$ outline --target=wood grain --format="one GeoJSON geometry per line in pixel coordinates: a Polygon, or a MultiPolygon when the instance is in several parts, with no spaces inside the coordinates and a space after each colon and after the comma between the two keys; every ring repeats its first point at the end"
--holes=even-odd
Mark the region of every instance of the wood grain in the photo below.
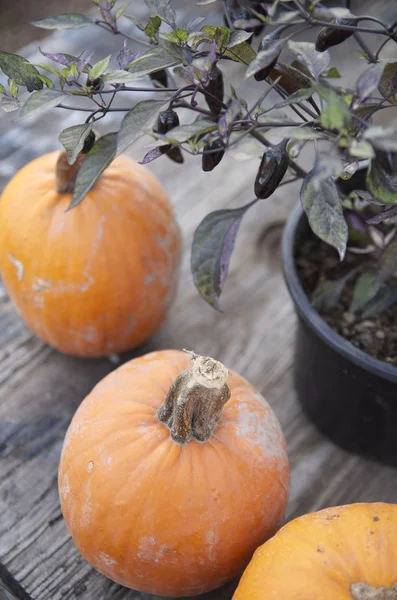
{"type": "MultiPolygon", "coordinates": [[[[245,217],[238,240],[222,301],[224,314],[215,313],[198,297],[189,272],[189,251],[194,228],[210,210],[238,206],[253,199],[252,184],[259,160],[238,162],[228,155],[212,173],[203,173],[197,167],[198,159],[188,157],[183,168],[164,158],[153,164],[153,169],[170,193],[184,236],[184,255],[177,298],[164,326],[137,354],[155,349],[188,347],[199,353],[212,355],[250,380],[266,397],[280,420],[287,439],[291,465],[291,491],[287,519],[323,507],[358,501],[397,501],[397,476],[394,470],[346,453],[321,436],[308,421],[297,402],[292,379],[293,344],[296,319],[281,276],[279,244],[283,223],[297,197],[296,187],[282,187],[272,198],[257,205],[245,217]]],[[[56,485],[58,463],[65,431],[76,408],[95,383],[116,366],[115,359],[87,360],[72,358],[51,350],[26,329],[2,290],[0,303],[0,558],[35,600],[156,600],[153,596],[121,588],[90,568],[74,547],[61,516],[56,485]]],[[[76,115],[54,110],[43,119],[32,119],[22,126],[11,122],[8,117],[0,116],[0,183],[1,187],[17,169],[35,156],[57,147],[55,132],[78,122],[76,115]]],[[[102,39],[79,29],[63,40],[63,52],[84,47],[96,49],[103,55],[114,52],[120,42],[111,37],[102,39]]],[[[230,600],[235,586],[233,582],[225,588],[205,596],[206,600],[230,600]]],[[[48,52],[60,45],[56,34],[45,40],[48,52]]],[[[133,148],[132,155],[140,159],[144,150],[142,143],[133,148]]],[[[244,96],[257,95],[258,87],[252,87],[244,96]]],[[[35,52],[28,48],[25,55],[37,60],[35,52]]],[[[136,354],[131,353],[118,358],[122,363],[136,354]]],[[[117,125],[117,119],[107,123],[107,131],[117,125]]]]}

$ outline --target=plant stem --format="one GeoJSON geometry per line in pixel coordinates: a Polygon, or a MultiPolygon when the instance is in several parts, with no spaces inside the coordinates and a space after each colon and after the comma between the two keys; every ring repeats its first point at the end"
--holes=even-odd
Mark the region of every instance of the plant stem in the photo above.
{"type": "Polygon", "coordinates": [[[377,58],[373,53],[369,47],[359,34],[357,32],[353,34],[353,36],[358,44],[362,49],[364,51],[368,58],[368,62],[371,63],[375,64],[377,62],[377,58]]]}

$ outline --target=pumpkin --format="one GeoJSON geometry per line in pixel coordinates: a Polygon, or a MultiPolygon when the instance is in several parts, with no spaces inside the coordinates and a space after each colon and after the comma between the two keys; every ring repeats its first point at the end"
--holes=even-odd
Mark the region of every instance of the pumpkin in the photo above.
{"type": "Polygon", "coordinates": [[[288,496],[289,472],[285,441],[274,413],[258,392],[243,378],[212,359],[174,350],[165,350],[147,354],[124,364],[101,381],[80,405],[68,429],[62,452],[59,470],[59,490],[62,512],[76,546],[90,564],[117,583],[140,591],[168,596],[191,596],[209,591],[240,575],[258,545],[275,533],[283,517],[288,496]]]}
{"type": "Polygon", "coordinates": [[[116,158],[81,204],[67,212],[72,197],[73,179],[76,174],[67,163],[65,153],[53,152],[32,161],[18,172],[5,188],[0,200],[0,270],[6,289],[25,322],[39,337],[62,352],[83,356],[101,356],[122,352],[140,345],[155,332],[162,322],[172,299],[177,277],[180,249],[180,235],[166,193],[153,174],[131,159],[123,155],[116,158]]]}
{"type": "Polygon", "coordinates": [[[323,510],[297,518],[286,525],[270,540],[257,549],[240,582],[232,600],[341,600],[397,600],[397,505],[382,503],[358,503],[323,510]]]}

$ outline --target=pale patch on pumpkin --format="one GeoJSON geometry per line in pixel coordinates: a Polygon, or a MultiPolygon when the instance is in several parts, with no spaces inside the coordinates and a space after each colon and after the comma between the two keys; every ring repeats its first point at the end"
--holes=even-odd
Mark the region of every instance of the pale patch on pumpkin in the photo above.
{"type": "MultiPolygon", "coordinates": [[[[274,413],[269,407],[263,418],[259,417],[258,413],[252,405],[242,402],[238,403],[238,422],[235,428],[237,435],[249,442],[252,448],[259,449],[265,461],[270,457],[279,458],[284,456],[284,448],[281,439],[281,432],[279,423],[274,413]]],[[[267,403],[260,394],[255,394],[254,397],[263,404],[268,407],[267,403]]]]}
{"type": "Polygon", "coordinates": [[[87,465],[87,470],[88,472],[92,472],[94,467],[94,465],[93,461],[89,461],[87,465]]]}
{"type": "Polygon", "coordinates": [[[117,563],[117,561],[113,558],[107,554],[103,552],[100,552],[98,558],[98,560],[104,564],[108,567],[112,567],[116,565],[117,563]]]}
{"type": "Polygon", "coordinates": [[[53,283],[49,280],[46,280],[41,278],[35,277],[32,284],[32,288],[34,291],[43,292],[47,292],[53,287],[53,283]]]}
{"type": "Polygon", "coordinates": [[[177,555],[177,551],[169,546],[165,544],[159,546],[156,541],[155,537],[143,537],[140,542],[138,556],[139,559],[151,562],[159,563],[165,556],[169,556],[171,554],[177,555]]]}
{"type": "Polygon", "coordinates": [[[22,262],[10,254],[8,254],[8,258],[10,262],[14,265],[16,269],[16,273],[18,281],[22,281],[24,273],[24,266],[22,262]]]}
{"type": "MultiPolygon", "coordinates": [[[[36,308],[43,308],[44,306],[44,299],[42,296],[34,295],[32,299],[34,304],[36,308]]],[[[40,324],[40,329],[42,328],[40,324]]]]}
{"type": "Polygon", "coordinates": [[[66,473],[63,477],[63,481],[59,487],[60,497],[61,495],[62,500],[65,500],[69,494],[71,489],[69,479],[66,473]]]}

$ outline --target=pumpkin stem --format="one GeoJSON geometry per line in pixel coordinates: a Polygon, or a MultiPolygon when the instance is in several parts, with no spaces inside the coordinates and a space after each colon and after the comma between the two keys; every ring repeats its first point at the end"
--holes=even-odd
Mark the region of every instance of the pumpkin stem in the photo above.
{"type": "Polygon", "coordinates": [[[224,404],[229,400],[231,393],[227,384],[228,372],[223,364],[209,357],[204,357],[189,351],[191,358],[191,367],[180,374],[175,380],[171,386],[163,403],[157,412],[158,419],[169,427],[172,439],[181,445],[192,439],[201,442],[207,441],[215,430],[221,417],[224,404]]]}
{"type": "Polygon", "coordinates": [[[80,153],[73,164],[69,164],[66,152],[62,151],[58,158],[56,166],[56,189],[59,194],[72,194],[74,190],[75,182],[77,175],[84,157],[84,154],[80,153]]]}
{"type": "Polygon", "coordinates": [[[365,583],[353,583],[351,586],[351,596],[353,600],[397,600],[397,582],[395,582],[392,587],[388,588],[382,587],[375,588],[365,583]]]}

